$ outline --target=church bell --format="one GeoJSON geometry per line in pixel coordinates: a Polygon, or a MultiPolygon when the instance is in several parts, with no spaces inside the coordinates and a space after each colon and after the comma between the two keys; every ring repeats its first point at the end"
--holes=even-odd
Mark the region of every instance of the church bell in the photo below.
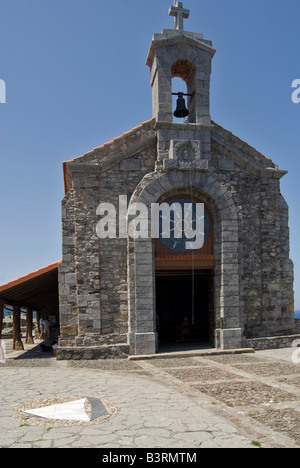
{"type": "Polygon", "coordinates": [[[178,93],[177,106],[177,107],[174,113],[174,116],[178,118],[184,118],[188,116],[189,115],[189,111],[186,107],[185,101],[184,96],[183,98],[184,93],[178,93]]]}

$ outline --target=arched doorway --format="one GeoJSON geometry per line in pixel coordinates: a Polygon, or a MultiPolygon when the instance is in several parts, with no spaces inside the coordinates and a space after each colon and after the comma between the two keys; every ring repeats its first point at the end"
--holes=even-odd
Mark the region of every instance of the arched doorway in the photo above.
{"type": "MultiPolygon", "coordinates": [[[[163,219],[159,219],[159,237],[154,242],[155,264],[156,323],[156,329],[158,336],[158,349],[162,351],[166,349],[184,349],[214,346],[214,331],[215,325],[214,302],[214,270],[216,262],[213,249],[213,218],[207,205],[199,198],[187,193],[182,192],[163,200],[160,206],[166,205],[171,208],[181,207],[178,221],[174,210],[170,210],[170,235],[164,237],[163,219]],[[202,205],[204,236],[200,248],[196,249],[187,248],[187,240],[184,229],[187,225],[189,218],[195,232],[197,212],[196,208],[198,204],[202,205]],[[180,231],[176,233],[176,224],[180,223],[182,234],[179,238],[180,231]],[[191,217],[185,216],[185,208],[190,209],[191,217]]],[[[159,218],[163,217],[162,210],[159,218]]],[[[199,219],[199,228],[201,223],[199,219]]]]}
{"type": "MultiPolygon", "coordinates": [[[[151,223],[151,205],[165,200],[172,190],[173,195],[183,192],[190,193],[189,187],[207,204],[213,216],[213,249],[215,261],[213,289],[215,318],[214,333],[214,347],[221,349],[233,349],[242,347],[243,331],[243,302],[241,294],[241,288],[242,266],[239,261],[238,219],[237,210],[229,190],[218,182],[214,176],[206,172],[178,171],[174,170],[165,172],[156,172],[146,175],[137,187],[130,201],[130,205],[137,203],[143,203],[148,207],[149,217],[151,223]]],[[[127,250],[128,272],[128,341],[131,354],[136,355],[154,354],[157,350],[156,315],[156,295],[155,288],[156,284],[155,243],[151,237],[134,239],[128,238],[127,250]]]]}

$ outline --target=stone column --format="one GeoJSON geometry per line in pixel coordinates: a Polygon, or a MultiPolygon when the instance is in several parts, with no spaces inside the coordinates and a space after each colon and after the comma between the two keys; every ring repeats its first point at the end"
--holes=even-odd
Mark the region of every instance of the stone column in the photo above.
{"type": "Polygon", "coordinates": [[[243,347],[243,318],[242,313],[243,309],[243,305],[240,293],[240,269],[239,246],[237,215],[236,210],[225,191],[219,198],[218,202],[220,213],[223,218],[220,223],[220,235],[217,258],[218,264],[216,269],[218,273],[218,290],[216,287],[217,300],[219,307],[218,320],[220,328],[216,328],[215,343],[216,347],[222,349],[234,349],[243,347]]]}
{"type": "Polygon", "coordinates": [[[129,265],[129,314],[130,318],[129,325],[129,341],[131,354],[140,355],[155,354],[156,350],[157,338],[155,328],[155,298],[154,275],[153,248],[151,239],[139,239],[129,243],[129,254],[128,259],[129,265]]]}

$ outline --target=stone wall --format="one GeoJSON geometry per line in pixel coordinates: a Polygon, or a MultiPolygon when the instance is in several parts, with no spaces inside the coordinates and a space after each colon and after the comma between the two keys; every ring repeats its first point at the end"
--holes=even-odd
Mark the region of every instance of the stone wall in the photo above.
{"type": "MultiPolygon", "coordinates": [[[[101,173],[101,165],[92,168],[88,171],[80,171],[80,167],[73,169],[73,188],[66,196],[62,203],[63,225],[63,261],[59,271],[61,328],[60,346],[65,348],[102,346],[104,355],[109,355],[109,351],[104,347],[127,343],[128,323],[127,249],[127,239],[99,239],[96,232],[96,226],[100,219],[96,214],[97,206],[101,203],[112,203],[118,210],[119,204],[119,195],[126,195],[129,202],[133,192],[145,174],[153,171],[156,158],[156,145],[152,143],[149,147],[131,158],[123,160],[101,173]]],[[[118,219],[117,231],[120,226],[118,219]]]]}
{"type": "Polygon", "coordinates": [[[280,192],[280,179],[285,173],[279,170],[273,162],[233,136],[216,125],[212,138],[212,161],[218,178],[231,193],[238,211],[240,253],[239,257],[242,273],[240,284],[243,300],[245,327],[245,336],[250,337],[269,336],[281,334],[294,333],[293,292],[293,264],[289,257],[288,207],[280,192]]]}
{"type": "Polygon", "coordinates": [[[252,348],[257,351],[272,349],[279,349],[292,347],[294,341],[299,341],[300,344],[300,334],[294,334],[296,335],[280,336],[249,339],[246,340],[246,348],[252,348]]]}
{"type": "Polygon", "coordinates": [[[118,209],[119,195],[127,196],[127,203],[141,201],[147,205],[158,202],[178,190],[190,192],[191,186],[208,206],[214,216],[214,249],[216,258],[215,281],[215,300],[216,346],[226,349],[245,346],[243,334],[248,338],[268,337],[295,333],[295,322],[293,316],[293,265],[289,258],[288,208],[280,192],[280,178],[285,174],[270,160],[219,126],[207,127],[189,124],[157,123],[153,133],[155,120],[140,129],[135,129],[124,136],[127,145],[118,138],[118,151],[116,156],[113,143],[92,152],[71,164],[71,188],[62,203],[63,225],[63,261],[59,271],[60,293],[61,335],[60,341],[61,356],[84,356],[89,348],[99,348],[96,355],[111,356],[123,356],[128,352],[135,354],[155,352],[156,341],[154,319],[155,300],[153,251],[151,238],[146,244],[130,242],[126,239],[98,239],[96,228],[99,218],[96,212],[99,202],[111,203],[118,209]],[[180,160],[183,146],[190,157],[180,160]]]}
{"type": "Polygon", "coordinates": [[[96,354],[106,356],[124,354],[126,349],[133,354],[143,354],[156,351],[154,250],[152,239],[98,239],[96,228],[99,218],[96,207],[101,203],[112,203],[117,209],[120,195],[127,196],[128,203],[142,202],[149,208],[152,203],[160,203],[176,193],[194,193],[207,205],[213,217],[214,231],[214,252],[216,263],[214,279],[215,346],[224,349],[246,346],[245,339],[295,334],[293,286],[293,265],[289,257],[288,208],[280,192],[280,178],[286,175],[273,162],[229,132],[210,121],[210,84],[211,62],[215,52],[212,43],[199,34],[178,30],[165,30],[160,34],[154,34],[147,60],[153,95],[153,118],[108,143],[64,164],[64,175],[67,194],[62,204],[63,232],[63,261],[59,269],[61,330],[60,347],[65,356],[85,356],[85,349],[94,350],[96,354]],[[190,114],[186,123],[173,123],[172,80],[175,76],[181,78],[186,82],[190,114]]]}

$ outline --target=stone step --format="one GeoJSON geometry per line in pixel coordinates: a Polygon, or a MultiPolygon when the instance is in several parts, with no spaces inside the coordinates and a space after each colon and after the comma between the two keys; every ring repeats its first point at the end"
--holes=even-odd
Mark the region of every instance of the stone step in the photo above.
{"type": "Polygon", "coordinates": [[[255,350],[252,348],[243,348],[239,349],[224,350],[216,349],[204,349],[198,350],[176,351],[164,353],[160,353],[149,355],[137,355],[129,356],[128,359],[132,361],[144,360],[159,359],[171,359],[175,358],[196,357],[201,357],[224,355],[228,355],[248,353],[255,353],[255,350]]]}

